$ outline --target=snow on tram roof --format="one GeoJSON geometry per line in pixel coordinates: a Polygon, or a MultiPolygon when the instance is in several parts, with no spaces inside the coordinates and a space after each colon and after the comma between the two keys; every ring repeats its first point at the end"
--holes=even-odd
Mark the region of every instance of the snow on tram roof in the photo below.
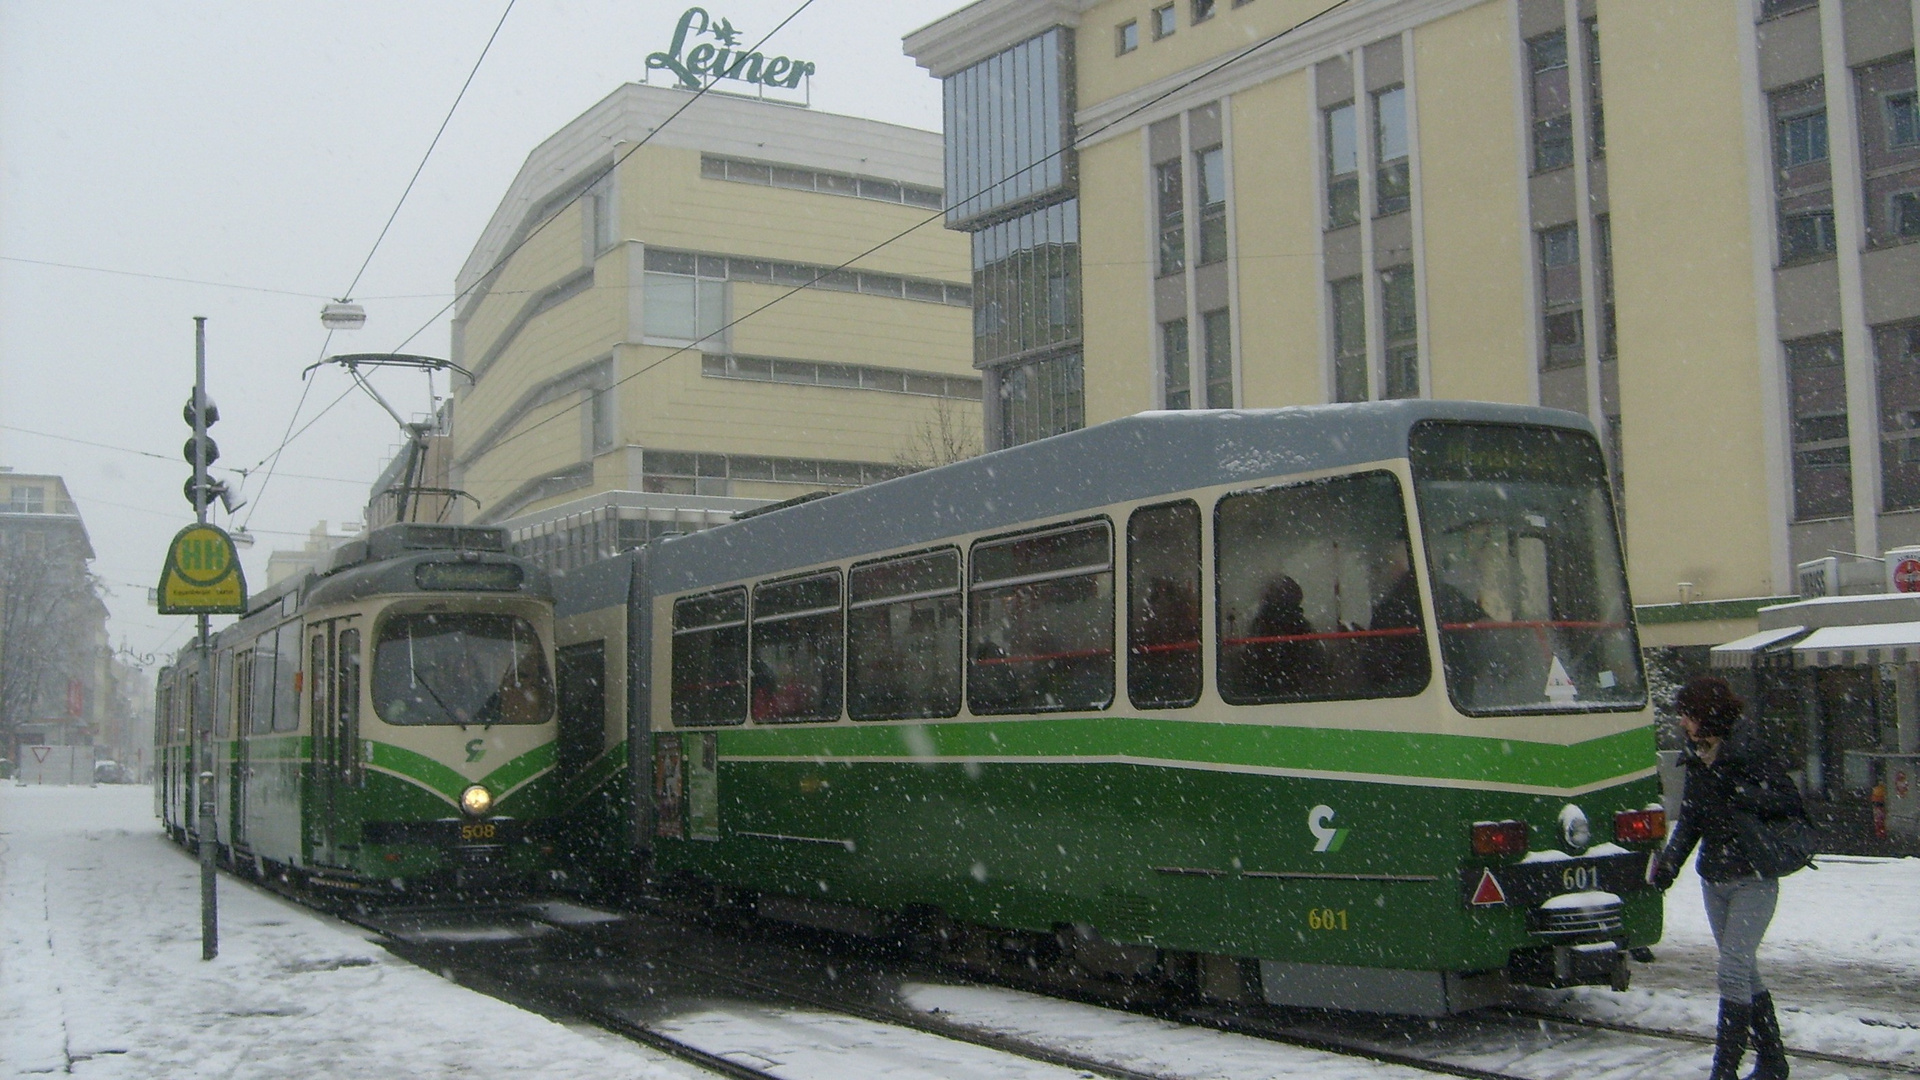
{"type": "Polygon", "coordinates": [[[652,544],[653,593],[663,595],[1003,527],[1174,492],[1405,457],[1411,428],[1425,419],[1530,424],[1594,431],[1586,418],[1570,412],[1530,406],[1412,399],[1406,400],[1255,410],[1210,410],[1146,412],[652,544]]]}

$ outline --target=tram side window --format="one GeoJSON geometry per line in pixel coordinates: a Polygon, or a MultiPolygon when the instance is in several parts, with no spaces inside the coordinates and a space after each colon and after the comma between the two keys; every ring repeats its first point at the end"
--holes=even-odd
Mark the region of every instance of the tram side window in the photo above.
{"type": "Polygon", "coordinates": [[[1112,701],[1114,690],[1114,586],[1110,525],[1102,521],[1034,534],[982,541],[973,546],[969,601],[969,708],[980,715],[1105,708],[1112,701]]]}
{"type": "Polygon", "coordinates": [[[274,685],[274,704],[273,731],[284,732],[297,730],[299,725],[298,693],[295,680],[300,654],[299,643],[301,634],[299,622],[291,622],[280,627],[276,634],[276,675],[274,685]]]}
{"type": "Polygon", "coordinates": [[[960,708],[963,641],[959,551],[946,549],[856,567],[849,573],[848,647],[848,713],[855,720],[930,718],[955,716],[960,708]]]}
{"type": "Polygon", "coordinates": [[[751,687],[752,715],[756,722],[838,720],[841,710],[843,623],[838,570],[793,580],[757,585],[753,595],[751,687]]]}
{"type": "Polygon", "coordinates": [[[674,604],[673,623],[671,715],[676,726],[718,726],[744,723],[747,711],[747,595],[742,587],[701,596],[683,598],[674,604]]]}
{"type": "Polygon", "coordinates": [[[340,632],[337,643],[338,666],[335,699],[339,720],[338,733],[339,775],[350,783],[357,783],[361,777],[358,749],[361,677],[360,630],[347,629],[340,632]]]}
{"type": "Polygon", "coordinates": [[[266,734],[273,730],[274,676],[276,664],[275,637],[270,631],[256,639],[253,657],[251,688],[251,733],[266,734]]]}
{"type": "Polygon", "coordinates": [[[1200,589],[1200,516],[1196,503],[1186,501],[1138,509],[1128,522],[1128,693],[1134,705],[1143,708],[1189,707],[1198,700],[1202,685],[1200,589]]]}
{"type": "Polygon", "coordinates": [[[1431,669],[1418,586],[1414,575],[1400,483],[1393,474],[1381,471],[1234,494],[1222,498],[1216,510],[1218,677],[1222,698],[1234,704],[1411,696],[1428,685],[1431,669]]]}
{"type": "Polygon", "coordinates": [[[254,652],[248,651],[237,654],[235,661],[235,691],[234,696],[235,718],[235,733],[240,736],[252,732],[253,703],[251,690],[254,652]]]}
{"type": "Polygon", "coordinates": [[[228,737],[230,730],[229,710],[233,701],[234,673],[233,668],[234,658],[232,652],[222,652],[215,655],[216,674],[215,717],[215,736],[221,738],[228,737]]]}
{"type": "MultiPolygon", "coordinates": [[[[324,632],[317,632],[310,640],[308,688],[310,695],[309,715],[314,723],[314,734],[316,741],[333,737],[325,720],[328,714],[328,696],[331,688],[325,675],[327,671],[326,637],[324,632]]],[[[317,748],[314,761],[317,770],[320,766],[322,755],[317,748]]]]}

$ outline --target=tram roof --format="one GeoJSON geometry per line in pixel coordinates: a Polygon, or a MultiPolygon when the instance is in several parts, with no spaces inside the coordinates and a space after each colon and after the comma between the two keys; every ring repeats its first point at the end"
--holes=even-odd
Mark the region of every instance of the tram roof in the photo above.
{"type": "Polygon", "coordinates": [[[1261,410],[1207,410],[1146,412],[652,544],[651,589],[657,596],[824,563],[1196,488],[1261,480],[1406,457],[1411,427],[1427,419],[1544,425],[1594,432],[1590,423],[1576,413],[1530,406],[1417,399],[1261,410]]]}

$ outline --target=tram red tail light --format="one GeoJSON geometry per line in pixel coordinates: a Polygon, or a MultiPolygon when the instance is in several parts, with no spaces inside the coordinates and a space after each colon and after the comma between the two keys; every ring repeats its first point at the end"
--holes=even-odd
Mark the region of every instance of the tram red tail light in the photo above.
{"type": "Polygon", "coordinates": [[[1472,827],[1472,849],[1476,856],[1484,857],[1522,854],[1528,850],[1529,826],[1523,821],[1512,820],[1497,822],[1477,822],[1472,827]]]}
{"type": "Polygon", "coordinates": [[[1664,808],[1632,811],[1623,811],[1615,814],[1615,839],[1623,843],[1644,843],[1657,841],[1665,837],[1667,829],[1664,808]]]}

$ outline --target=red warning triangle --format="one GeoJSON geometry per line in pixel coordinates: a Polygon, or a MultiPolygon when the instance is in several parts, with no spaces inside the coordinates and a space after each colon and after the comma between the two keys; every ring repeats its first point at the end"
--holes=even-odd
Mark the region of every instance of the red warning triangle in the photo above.
{"type": "Polygon", "coordinates": [[[1485,869],[1470,901],[1472,906],[1492,906],[1503,905],[1508,902],[1504,891],[1490,870],[1485,869]]]}

